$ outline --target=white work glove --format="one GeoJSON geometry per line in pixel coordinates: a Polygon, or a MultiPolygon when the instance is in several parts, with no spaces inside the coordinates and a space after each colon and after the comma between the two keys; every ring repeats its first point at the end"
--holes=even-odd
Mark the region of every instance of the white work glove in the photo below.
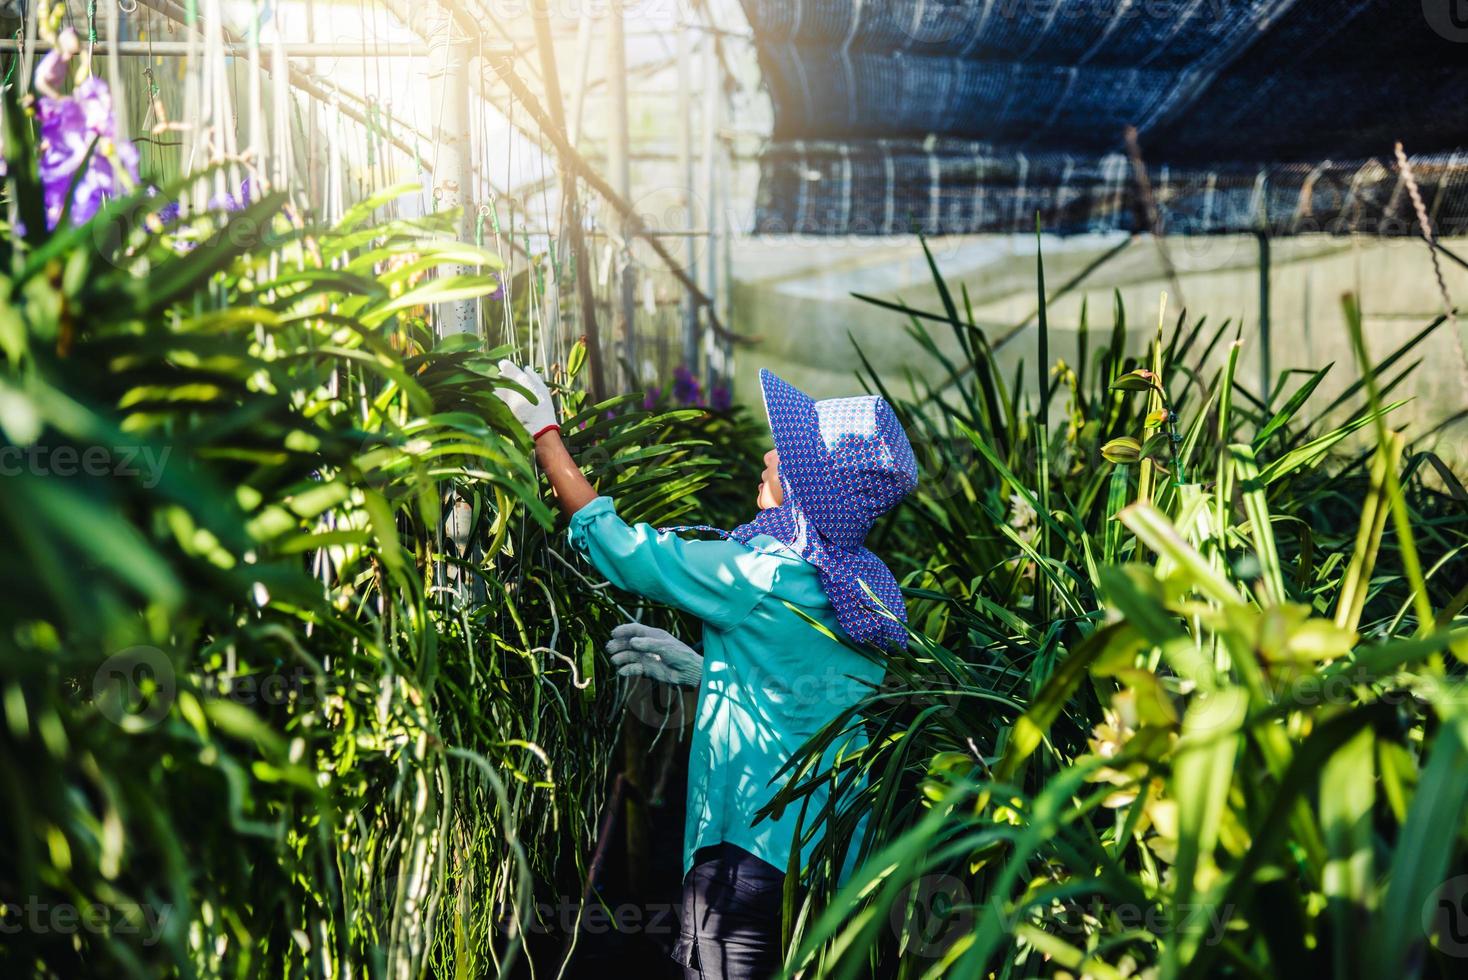
{"type": "Polygon", "coordinates": [[[506,359],[499,362],[499,369],[502,376],[534,395],[533,402],[518,391],[506,388],[497,389],[495,393],[507,406],[533,439],[553,428],[559,430],[559,422],[550,392],[545,383],[535,371],[521,367],[506,359]]]}
{"type": "Polygon", "coordinates": [[[697,688],[701,682],[702,657],[666,631],[636,623],[627,623],[614,628],[606,649],[620,677],[645,677],[663,683],[689,688],[697,688]]]}

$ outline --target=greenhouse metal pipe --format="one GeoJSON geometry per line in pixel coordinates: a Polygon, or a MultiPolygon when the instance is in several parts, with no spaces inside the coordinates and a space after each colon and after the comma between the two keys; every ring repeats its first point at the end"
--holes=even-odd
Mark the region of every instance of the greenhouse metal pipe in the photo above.
{"type": "MultiPolygon", "coordinates": [[[[320,84],[316,76],[287,63],[288,78],[291,84],[327,105],[333,105],[350,118],[366,127],[371,125],[366,115],[353,107],[341,104],[337,98],[344,97],[366,104],[364,99],[333,84],[328,88],[320,84]]],[[[160,13],[180,26],[189,27],[187,13],[173,0],[139,0],[143,5],[160,13]]],[[[413,147],[385,132],[384,137],[391,143],[421,161],[421,154],[413,147]]],[[[241,38],[222,24],[222,31],[228,46],[241,47],[241,38]]],[[[422,139],[423,134],[388,114],[388,118],[422,139]]],[[[189,51],[189,42],[171,42],[179,45],[183,54],[189,51]]],[[[332,47],[307,42],[306,46],[311,48],[332,47]]],[[[195,31],[202,32],[202,27],[197,23],[193,25],[195,31]]],[[[360,55],[363,49],[358,45],[354,51],[360,55]]],[[[153,42],[155,46],[162,42],[153,42]]]]}
{"type": "MultiPolygon", "coordinates": [[[[350,118],[364,125],[371,125],[365,114],[334,101],[335,97],[345,97],[365,107],[367,99],[328,81],[325,85],[315,74],[288,64],[289,81],[313,97],[329,105],[335,105],[350,118]]],[[[144,5],[162,14],[181,26],[188,27],[186,11],[174,0],[138,0],[144,5]]],[[[303,44],[285,45],[289,48],[305,48],[314,50],[342,48],[340,56],[356,57],[372,53],[363,51],[362,46],[323,44],[308,41],[303,44]]],[[[392,123],[407,130],[420,140],[429,141],[428,137],[411,125],[394,116],[383,107],[378,110],[392,123]]],[[[416,146],[411,146],[385,132],[384,137],[395,146],[422,163],[422,155],[416,146]]],[[[233,47],[241,47],[241,38],[224,26],[223,31],[226,41],[233,47]]],[[[186,54],[188,46],[187,42],[173,42],[179,44],[186,54]]],[[[430,46],[426,44],[419,45],[426,56],[430,46]]],[[[393,10],[394,14],[402,19],[400,11],[393,10]]],[[[496,194],[503,196],[500,191],[491,185],[496,194]]],[[[424,165],[424,169],[431,172],[431,166],[424,165]]],[[[195,31],[201,31],[201,27],[195,24],[195,31]]],[[[314,34],[314,25],[307,26],[314,34]]]]}
{"type": "MultiPolygon", "coordinates": [[[[312,73],[287,64],[289,83],[317,101],[333,107],[352,120],[370,129],[373,125],[365,112],[352,105],[341,102],[343,98],[365,105],[366,99],[331,83],[330,89],[322,85],[312,73]]],[[[138,0],[144,5],[184,27],[188,26],[185,13],[173,0],[138,0]]],[[[388,132],[382,132],[383,139],[417,161],[425,173],[433,173],[432,162],[424,160],[419,148],[388,132]]],[[[426,136],[411,125],[394,116],[383,107],[378,108],[391,123],[410,132],[416,138],[426,140],[426,136]]],[[[512,251],[529,260],[530,256],[527,250],[510,236],[503,236],[512,251]]],[[[496,196],[515,200],[517,195],[500,192],[486,175],[485,179],[496,196]]],[[[238,39],[225,27],[224,32],[226,39],[237,45],[238,39]]],[[[187,50],[187,42],[176,42],[182,44],[187,50]]],[[[362,53],[359,46],[355,52],[362,53]]]]}
{"type": "MultiPolygon", "coordinates": [[[[362,46],[334,43],[312,44],[308,42],[291,42],[282,45],[286,57],[307,58],[428,57],[431,53],[429,45],[396,43],[387,46],[389,50],[383,51],[363,50],[362,46]]],[[[98,40],[92,48],[94,54],[109,54],[114,52],[121,56],[158,56],[169,57],[186,55],[190,49],[187,41],[118,41],[98,40]]],[[[28,46],[12,38],[0,40],[0,53],[15,53],[29,47],[36,52],[51,51],[55,44],[41,39],[28,46]]],[[[225,44],[225,53],[233,57],[248,57],[250,52],[247,46],[236,41],[225,44]]],[[[275,53],[273,47],[262,47],[259,52],[261,59],[267,61],[272,60],[275,53]]],[[[146,0],[138,0],[151,7],[146,0]]]]}
{"type": "Polygon", "coordinates": [[[564,134],[556,128],[535,96],[506,61],[493,65],[497,75],[507,86],[577,175],[614,208],[627,222],[632,235],[644,239],[696,302],[708,310],[709,324],[716,334],[735,343],[750,343],[758,338],[732,333],[718,318],[712,300],[698,285],[658,237],[646,228],[632,204],[622,198],[566,140],[564,134]]]}
{"type": "MultiPolygon", "coordinates": [[[[570,163],[578,176],[627,220],[633,235],[644,239],[683,287],[697,305],[709,309],[709,325],[716,335],[735,343],[748,343],[756,341],[758,337],[737,334],[726,328],[717,315],[711,299],[699,287],[664,244],[643,224],[634,207],[613,189],[566,139],[563,131],[553,125],[540,101],[516,73],[510,58],[496,60],[492,66],[498,78],[506,83],[512,94],[531,116],[539,128],[538,132],[526,125],[515,121],[512,114],[501,110],[514,127],[531,140],[539,142],[542,137],[550,141],[564,160],[570,163]]],[[[481,94],[492,105],[499,107],[481,76],[481,94]]],[[[389,6],[397,15],[399,4],[388,0],[389,6]]]]}
{"type": "MultiPolygon", "coordinates": [[[[642,234],[661,238],[700,238],[707,237],[712,233],[706,229],[690,229],[686,230],[675,230],[648,232],[642,234]]],[[[597,228],[585,230],[586,236],[608,238],[616,241],[624,240],[614,232],[597,228]]],[[[554,235],[553,231],[547,229],[525,228],[523,232],[532,236],[543,235],[554,235]]]]}
{"type": "MultiPolygon", "coordinates": [[[[512,35],[491,9],[492,5],[484,0],[444,0],[453,6],[456,15],[463,14],[468,19],[460,22],[471,26],[474,30],[482,34],[482,24],[489,24],[493,29],[506,43],[506,57],[514,59],[527,58],[535,46],[535,41],[525,41],[512,35]],[[459,6],[459,2],[463,3],[463,10],[459,6]]],[[[412,18],[406,18],[400,14],[399,20],[411,26],[412,18]]],[[[534,65],[528,65],[532,75],[534,75],[534,65]]]]}
{"type": "MultiPolygon", "coordinates": [[[[577,175],[605,200],[626,220],[631,234],[644,239],[688,293],[696,305],[708,310],[709,326],[716,335],[732,343],[747,343],[755,341],[757,337],[740,335],[728,330],[718,316],[714,302],[699,286],[697,282],[657,237],[647,229],[631,204],[608,184],[565,137],[565,130],[555,126],[538,99],[513,69],[513,59],[499,59],[494,65],[497,76],[510,88],[512,94],[533,118],[539,128],[539,135],[549,139],[560,155],[561,160],[569,163],[577,175]]],[[[521,132],[534,141],[538,134],[522,124],[515,124],[510,113],[504,113],[521,132]]],[[[481,93],[493,104],[498,105],[488,92],[481,78],[481,93]]]]}

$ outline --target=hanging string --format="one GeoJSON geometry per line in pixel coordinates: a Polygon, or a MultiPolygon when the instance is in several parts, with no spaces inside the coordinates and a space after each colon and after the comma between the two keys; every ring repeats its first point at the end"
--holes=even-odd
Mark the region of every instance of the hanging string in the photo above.
{"type": "Polygon", "coordinates": [[[12,60],[10,66],[4,77],[3,81],[0,81],[0,88],[8,87],[17,67],[21,60],[24,50],[23,37],[24,27],[16,29],[15,36],[18,49],[16,56],[12,60]]]}
{"type": "MultiPolygon", "coordinates": [[[[520,355],[519,339],[514,329],[513,310],[513,251],[516,210],[516,198],[511,196],[508,202],[508,227],[504,235],[512,248],[504,289],[504,308],[505,339],[513,345],[516,357],[520,355]]],[[[505,187],[513,187],[513,166],[515,158],[514,122],[515,102],[511,98],[504,112],[510,138],[505,139],[505,187]]],[[[527,317],[536,316],[533,289],[527,299],[527,317]]],[[[501,234],[498,224],[497,203],[495,209],[496,235],[501,234]]],[[[531,254],[526,251],[527,272],[531,254]]]]}
{"type": "Polygon", "coordinates": [[[423,200],[422,210],[426,214],[433,210],[432,203],[432,193],[419,150],[419,141],[415,138],[413,142],[413,152],[417,178],[423,200]]]}
{"type": "MultiPolygon", "coordinates": [[[[390,99],[384,102],[381,118],[384,136],[385,145],[399,145],[393,141],[398,140],[398,130],[394,128],[395,116],[393,109],[393,103],[390,99]]],[[[416,132],[410,131],[407,138],[410,139],[415,167],[417,171],[420,187],[423,181],[422,164],[418,151],[418,136],[416,132]]],[[[394,216],[399,215],[399,203],[396,199],[390,203],[394,216]]]]}
{"type": "MultiPolygon", "coordinates": [[[[159,95],[160,91],[154,71],[152,10],[143,14],[143,28],[140,34],[146,41],[147,53],[143,62],[142,74],[145,82],[145,110],[142,114],[141,129],[144,134],[160,134],[165,131],[163,127],[167,120],[159,95]],[[156,114],[158,121],[153,122],[156,114]]],[[[155,179],[161,175],[163,154],[158,140],[150,138],[146,146],[150,164],[147,172],[155,179]]],[[[136,11],[137,5],[135,1],[131,13],[136,11]]],[[[163,184],[167,181],[156,181],[163,184]]]]}

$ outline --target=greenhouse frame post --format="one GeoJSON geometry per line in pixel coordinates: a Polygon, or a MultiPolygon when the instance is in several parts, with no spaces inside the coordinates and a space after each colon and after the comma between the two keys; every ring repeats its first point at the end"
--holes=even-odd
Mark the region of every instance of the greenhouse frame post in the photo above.
{"type": "MultiPolygon", "coordinates": [[[[462,209],[454,234],[459,240],[470,241],[467,194],[470,183],[469,148],[469,67],[470,49],[467,37],[459,33],[453,11],[446,0],[440,0],[427,11],[429,51],[428,77],[431,92],[436,92],[442,106],[431,134],[434,142],[433,201],[434,210],[462,209]]],[[[471,298],[438,303],[435,311],[438,336],[478,333],[477,302],[471,298]]],[[[469,269],[461,265],[440,266],[440,276],[464,275],[469,269]]]]}

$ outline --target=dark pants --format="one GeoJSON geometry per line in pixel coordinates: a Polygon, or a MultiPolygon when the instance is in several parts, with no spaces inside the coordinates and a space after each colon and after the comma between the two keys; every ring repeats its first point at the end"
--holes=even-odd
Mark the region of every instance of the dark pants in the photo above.
{"type": "Polygon", "coordinates": [[[685,967],[685,980],[767,980],[779,970],[783,958],[781,946],[781,905],[785,872],[733,844],[724,843],[695,851],[693,867],[684,879],[680,936],[672,957],[685,967]]]}

